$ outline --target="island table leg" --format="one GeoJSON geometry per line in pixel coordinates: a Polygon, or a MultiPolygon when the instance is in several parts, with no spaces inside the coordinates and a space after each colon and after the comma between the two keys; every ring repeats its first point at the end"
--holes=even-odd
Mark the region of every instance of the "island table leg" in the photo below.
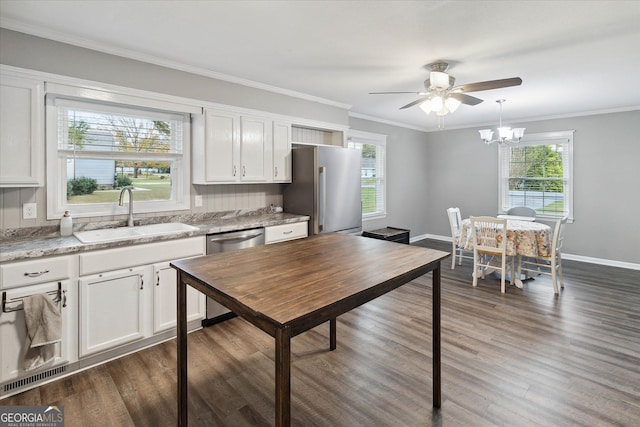
{"type": "Polygon", "coordinates": [[[441,282],[441,277],[440,261],[437,266],[433,271],[432,276],[432,284],[433,288],[432,295],[432,336],[433,348],[432,352],[433,362],[433,405],[436,409],[441,407],[441,282]]]}
{"type": "Polygon", "coordinates": [[[187,285],[182,279],[182,273],[178,270],[177,283],[177,349],[178,397],[177,406],[178,414],[178,425],[184,427],[188,426],[187,397],[187,324],[186,291],[187,285]]]}
{"type": "Polygon", "coordinates": [[[337,348],[336,335],[337,330],[336,325],[336,318],[332,318],[334,319],[330,319],[330,351],[332,351],[336,349],[337,348]]]}
{"type": "Polygon", "coordinates": [[[286,327],[276,330],[275,339],[275,351],[276,355],[275,366],[275,397],[276,403],[275,413],[276,418],[275,423],[276,427],[289,427],[291,422],[291,411],[290,402],[291,398],[290,394],[291,356],[291,331],[289,327],[286,327]]]}

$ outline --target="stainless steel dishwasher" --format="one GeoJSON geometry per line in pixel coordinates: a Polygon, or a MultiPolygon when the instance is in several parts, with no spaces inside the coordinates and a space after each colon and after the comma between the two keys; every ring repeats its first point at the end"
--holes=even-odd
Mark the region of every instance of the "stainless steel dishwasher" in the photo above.
{"type": "MultiPolygon", "coordinates": [[[[217,253],[248,248],[265,244],[265,239],[264,228],[258,228],[239,231],[207,235],[207,255],[217,253]]],[[[236,316],[230,310],[210,298],[207,298],[206,309],[207,316],[203,322],[203,326],[208,326],[236,316]]]]}

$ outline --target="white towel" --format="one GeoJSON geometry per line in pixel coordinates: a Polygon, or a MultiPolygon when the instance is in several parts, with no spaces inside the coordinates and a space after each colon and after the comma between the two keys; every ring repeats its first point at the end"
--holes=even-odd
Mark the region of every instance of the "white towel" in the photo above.
{"type": "Polygon", "coordinates": [[[60,309],[47,294],[36,294],[24,298],[23,301],[26,329],[26,336],[24,350],[24,361],[23,366],[25,370],[30,370],[35,369],[47,363],[55,358],[56,354],[56,343],[61,342],[61,333],[62,326],[60,309]]]}

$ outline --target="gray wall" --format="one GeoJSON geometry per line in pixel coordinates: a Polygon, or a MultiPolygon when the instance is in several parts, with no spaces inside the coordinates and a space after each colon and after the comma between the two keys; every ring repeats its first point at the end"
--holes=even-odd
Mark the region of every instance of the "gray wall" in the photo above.
{"type": "Polygon", "coordinates": [[[387,192],[387,217],[383,219],[372,220],[363,222],[363,230],[371,230],[390,226],[410,229],[411,238],[424,235],[428,232],[428,220],[425,214],[429,206],[428,195],[428,171],[425,164],[429,158],[427,139],[427,133],[351,117],[350,122],[351,129],[387,135],[387,146],[386,150],[387,160],[387,192]]]}
{"type": "MultiPolygon", "coordinates": [[[[574,223],[567,225],[564,251],[569,254],[632,263],[640,263],[640,164],[640,111],[596,115],[523,123],[511,125],[526,127],[528,133],[569,130],[574,130],[574,223]]],[[[451,236],[445,210],[449,207],[460,207],[463,217],[474,215],[496,215],[498,204],[497,185],[498,181],[497,146],[487,146],[480,141],[476,128],[428,133],[428,155],[426,159],[429,204],[426,211],[428,233],[441,236],[451,236]]]]}
{"type": "Polygon", "coordinates": [[[0,28],[0,63],[13,66],[139,89],[206,101],[340,124],[348,124],[348,115],[345,109],[211,78],[121,57],[0,28]]]}
{"type": "MultiPolygon", "coordinates": [[[[100,52],[0,28],[0,63],[12,66],[100,82],[206,101],[343,125],[348,125],[348,111],[342,108],[254,88],[100,52]]],[[[282,205],[282,193],[281,184],[257,184],[253,185],[192,185],[192,207],[195,195],[203,195],[203,206],[190,209],[195,213],[211,211],[250,210],[265,207],[271,204],[282,205]]],[[[0,188],[0,229],[9,229],[53,225],[58,225],[58,220],[46,220],[46,188],[0,188]],[[36,219],[22,220],[22,204],[34,202],[38,205],[36,219]]],[[[121,216],[114,218],[73,219],[78,223],[102,220],[125,219],[121,216]]],[[[155,216],[159,214],[136,214],[136,217],[155,216]]]]}

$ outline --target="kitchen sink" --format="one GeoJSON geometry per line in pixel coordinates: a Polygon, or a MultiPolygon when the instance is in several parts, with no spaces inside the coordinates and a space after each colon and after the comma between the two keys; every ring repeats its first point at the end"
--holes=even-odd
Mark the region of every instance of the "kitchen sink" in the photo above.
{"type": "Polygon", "coordinates": [[[129,239],[150,236],[185,232],[197,230],[199,228],[181,223],[162,223],[160,224],[154,224],[131,227],[123,227],[108,229],[102,229],[86,231],[74,232],[74,236],[83,243],[97,243],[129,239]]]}

